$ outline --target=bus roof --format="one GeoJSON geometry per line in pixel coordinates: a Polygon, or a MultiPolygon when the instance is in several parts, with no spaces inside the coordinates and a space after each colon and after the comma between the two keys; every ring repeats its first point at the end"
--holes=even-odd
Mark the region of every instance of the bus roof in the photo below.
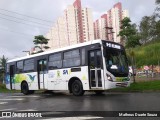
{"type": "MultiPolygon", "coordinates": [[[[57,52],[70,49],[84,46],[93,44],[97,43],[101,43],[103,41],[101,39],[97,39],[97,40],[88,41],[86,42],[73,45],[65,47],[52,50],[49,50],[44,52],[31,55],[17,58],[10,60],[9,59],[7,63],[18,61],[30,58],[38,57],[39,56],[49,54],[56,52],[57,52]]],[[[107,42],[111,42],[113,41],[109,41],[107,42]]],[[[106,39],[105,41],[107,41],[106,39]]]]}

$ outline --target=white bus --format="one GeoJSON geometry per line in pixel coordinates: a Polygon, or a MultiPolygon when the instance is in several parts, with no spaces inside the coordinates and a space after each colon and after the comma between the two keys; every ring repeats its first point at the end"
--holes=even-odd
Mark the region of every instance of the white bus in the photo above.
{"type": "Polygon", "coordinates": [[[35,90],[52,90],[50,91],[59,90],[67,90],[74,95],[78,96],[83,95],[85,91],[93,91],[98,94],[99,94],[109,89],[119,87],[126,87],[130,85],[129,73],[128,66],[128,62],[126,56],[124,47],[121,45],[110,41],[98,40],[91,41],[67,47],[49,51],[11,60],[7,61],[6,76],[6,87],[9,89],[21,90],[22,93],[26,95],[34,93],[35,90]]]}

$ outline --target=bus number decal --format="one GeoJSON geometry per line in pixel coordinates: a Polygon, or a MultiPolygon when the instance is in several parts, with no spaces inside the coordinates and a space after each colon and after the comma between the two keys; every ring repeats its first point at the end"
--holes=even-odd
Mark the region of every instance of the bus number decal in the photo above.
{"type": "Polygon", "coordinates": [[[63,70],[63,75],[68,75],[68,70],[63,70]]]}

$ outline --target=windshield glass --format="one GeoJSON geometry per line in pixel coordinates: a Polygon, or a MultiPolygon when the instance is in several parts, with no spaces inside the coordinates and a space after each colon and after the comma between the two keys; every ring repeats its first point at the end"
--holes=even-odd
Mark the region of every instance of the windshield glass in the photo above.
{"type": "Polygon", "coordinates": [[[127,77],[128,75],[128,70],[129,72],[128,67],[128,63],[125,52],[123,51],[125,50],[121,50],[109,48],[107,49],[106,50],[106,56],[105,58],[107,70],[111,73],[116,77],[127,77]]]}

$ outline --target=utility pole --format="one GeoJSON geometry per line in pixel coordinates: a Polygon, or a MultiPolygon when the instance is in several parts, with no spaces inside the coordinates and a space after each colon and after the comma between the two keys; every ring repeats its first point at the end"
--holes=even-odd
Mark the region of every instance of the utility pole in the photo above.
{"type": "Polygon", "coordinates": [[[111,38],[113,42],[114,40],[113,33],[116,33],[114,32],[113,32],[113,28],[111,27],[105,27],[107,30],[107,32],[108,36],[107,34],[108,41],[109,39],[108,35],[111,34],[112,34],[112,38],[111,38]],[[108,33],[108,31],[109,31],[109,32],[108,33]]]}

